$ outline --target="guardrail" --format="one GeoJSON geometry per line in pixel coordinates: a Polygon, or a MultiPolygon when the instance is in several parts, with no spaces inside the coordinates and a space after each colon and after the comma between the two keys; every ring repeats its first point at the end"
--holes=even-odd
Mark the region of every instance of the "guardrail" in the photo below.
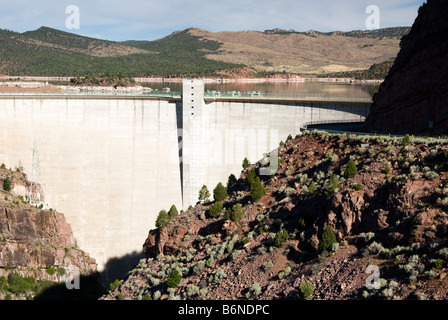
{"type": "Polygon", "coordinates": [[[349,123],[361,123],[365,122],[365,117],[360,116],[360,118],[358,119],[331,120],[327,120],[315,121],[307,122],[303,123],[303,126],[315,125],[326,124],[330,124],[349,123]]]}

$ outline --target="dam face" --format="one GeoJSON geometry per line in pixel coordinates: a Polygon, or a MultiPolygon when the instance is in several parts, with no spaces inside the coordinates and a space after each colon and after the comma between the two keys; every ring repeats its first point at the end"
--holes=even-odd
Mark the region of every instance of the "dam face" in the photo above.
{"type": "Polygon", "coordinates": [[[63,213],[71,226],[79,248],[97,260],[99,270],[104,272],[106,283],[125,276],[141,256],[143,244],[150,229],[154,229],[158,212],[162,209],[168,210],[173,203],[180,210],[196,203],[200,187],[206,184],[211,193],[218,182],[226,184],[228,176],[232,173],[239,177],[242,161],[246,156],[253,163],[261,159],[265,153],[272,151],[290,134],[295,137],[302,123],[323,120],[358,120],[368,115],[369,105],[322,104],[282,101],[223,99],[204,99],[201,83],[189,83],[184,88],[183,98],[128,97],[58,96],[0,96],[0,162],[13,169],[21,164],[26,174],[31,178],[33,146],[37,145],[39,152],[39,162],[46,205],[63,213]]]}

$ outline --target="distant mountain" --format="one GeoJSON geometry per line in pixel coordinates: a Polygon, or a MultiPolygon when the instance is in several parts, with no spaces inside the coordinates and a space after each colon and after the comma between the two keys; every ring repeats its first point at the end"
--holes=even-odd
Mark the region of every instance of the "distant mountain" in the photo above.
{"type": "Polygon", "coordinates": [[[96,39],[45,27],[36,30],[20,33],[0,29],[0,73],[15,76],[25,75],[46,76],[80,76],[88,74],[109,73],[122,73],[134,76],[160,76],[167,77],[190,76],[222,76],[226,74],[238,74],[238,70],[252,70],[252,74],[262,76],[268,73],[286,72],[304,74],[317,74],[367,69],[373,64],[392,59],[398,54],[400,38],[407,32],[409,28],[391,28],[372,31],[361,31],[322,33],[316,31],[300,32],[275,29],[262,32],[253,31],[213,33],[202,29],[192,28],[176,32],[155,41],[130,41],[118,42],[96,39]]]}
{"type": "Polygon", "coordinates": [[[409,28],[392,28],[368,31],[358,31],[323,33],[316,31],[298,32],[291,30],[274,29],[261,32],[254,31],[234,32],[222,32],[214,33],[195,28],[188,30],[190,34],[198,36],[202,39],[217,41],[223,44],[216,53],[210,53],[205,57],[219,61],[240,63],[264,72],[286,72],[302,74],[323,74],[367,69],[373,65],[395,58],[399,50],[400,38],[408,32],[409,28]]]}

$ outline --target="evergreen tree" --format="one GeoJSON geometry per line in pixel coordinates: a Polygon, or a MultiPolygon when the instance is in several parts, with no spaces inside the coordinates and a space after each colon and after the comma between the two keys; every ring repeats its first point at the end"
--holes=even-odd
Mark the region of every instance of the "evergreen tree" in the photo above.
{"type": "Polygon", "coordinates": [[[178,269],[174,269],[169,275],[166,281],[166,285],[167,284],[169,288],[176,288],[182,279],[182,276],[178,269]]]}
{"type": "Polygon", "coordinates": [[[210,206],[209,212],[209,216],[212,218],[214,218],[218,217],[219,213],[222,211],[223,207],[222,203],[219,201],[214,203],[210,206]]]}
{"type": "Polygon", "coordinates": [[[243,169],[244,169],[248,168],[251,164],[247,158],[248,157],[245,157],[242,163],[242,165],[243,169]]]}
{"type": "Polygon", "coordinates": [[[170,218],[166,210],[161,210],[159,213],[155,223],[157,228],[162,229],[169,223],[170,219],[170,218]]]}
{"type": "Polygon", "coordinates": [[[344,176],[348,179],[352,178],[357,174],[357,170],[355,162],[351,159],[350,159],[347,164],[344,172],[344,176]]]}
{"type": "Polygon", "coordinates": [[[223,201],[227,196],[227,191],[226,189],[221,182],[219,182],[213,191],[213,195],[214,199],[216,202],[223,201]]]}
{"type": "Polygon", "coordinates": [[[228,178],[227,185],[226,189],[227,189],[228,192],[230,190],[236,185],[237,181],[237,180],[234,174],[230,174],[228,178]]]}
{"type": "Polygon", "coordinates": [[[247,176],[247,180],[250,185],[251,187],[255,181],[255,179],[257,176],[255,169],[256,168],[252,168],[248,173],[247,176]]]}
{"type": "Polygon", "coordinates": [[[338,177],[336,174],[332,174],[332,175],[330,178],[329,183],[327,187],[325,192],[327,196],[331,196],[341,188],[340,182],[338,177]]]}
{"type": "Polygon", "coordinates": [[[266,193],[266,189],[265,188],[261,182],[260,178],[257,176],[255,179],[254,183],[252,185],[250,192],[252,201],[255,202],[262,198],[265,194],[266,193]]]}
{"type": "Polygon", "coordinates": [[[232,212],[229,212],[231,220],[236,222],[240,220],[241,220],[242,216],[243,218],[244,212],[242,208],[242,205],[239,203],[238,203],[234,205],[231,211],[232,212]]]}
{"type": "Polygon", "coordinates": [[[4,181],[3,184],[3,190],[7,192],[9,192],[11,189],[11,181],[9,177],[10,176],[7,176],[4,181]]]}
{"type": "Polygon", "coordinates": [[[404,137],[402,143],[404,148],[405,147],[411,142],[411,140],[409,134],[406,134],[404,137]]]}
{"type": "Polygon", "coordinates": [[[210,193],[206,185],[203,185],[203,186],[199,192],[199,196],[198,198],[200,202],[208,202],[210,197],[210,193]]]}
{"type": "Polygon", "coordinates": [[[168,213],[168,215],[170,220],[178,215],[178,211],[176,207],[174,206],[176,205],[172,205],[168,213]]]}
{"type": "Polygon", "coordinates": [[[329,225],[327,225],[322,234],[318,246],[320,251],[331,251],[331,248],[333,243],[337,243],[337,240],[333,230],[329,225]]]}

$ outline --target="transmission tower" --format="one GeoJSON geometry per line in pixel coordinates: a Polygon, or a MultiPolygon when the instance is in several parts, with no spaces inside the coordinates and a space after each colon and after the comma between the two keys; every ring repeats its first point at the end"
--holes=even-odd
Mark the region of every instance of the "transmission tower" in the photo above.
{"type": "Polygon", "coordinates": [[[44,197],[43,188],[41,182],[40,164],[39,159],[39,152],[37,147],[37,143],[35,140],[33,149],[32,168],[30,188],[29,193],[29,200],[30,204],[35,205],[42,205],[43,207],[44,201],[44,197]]]}

